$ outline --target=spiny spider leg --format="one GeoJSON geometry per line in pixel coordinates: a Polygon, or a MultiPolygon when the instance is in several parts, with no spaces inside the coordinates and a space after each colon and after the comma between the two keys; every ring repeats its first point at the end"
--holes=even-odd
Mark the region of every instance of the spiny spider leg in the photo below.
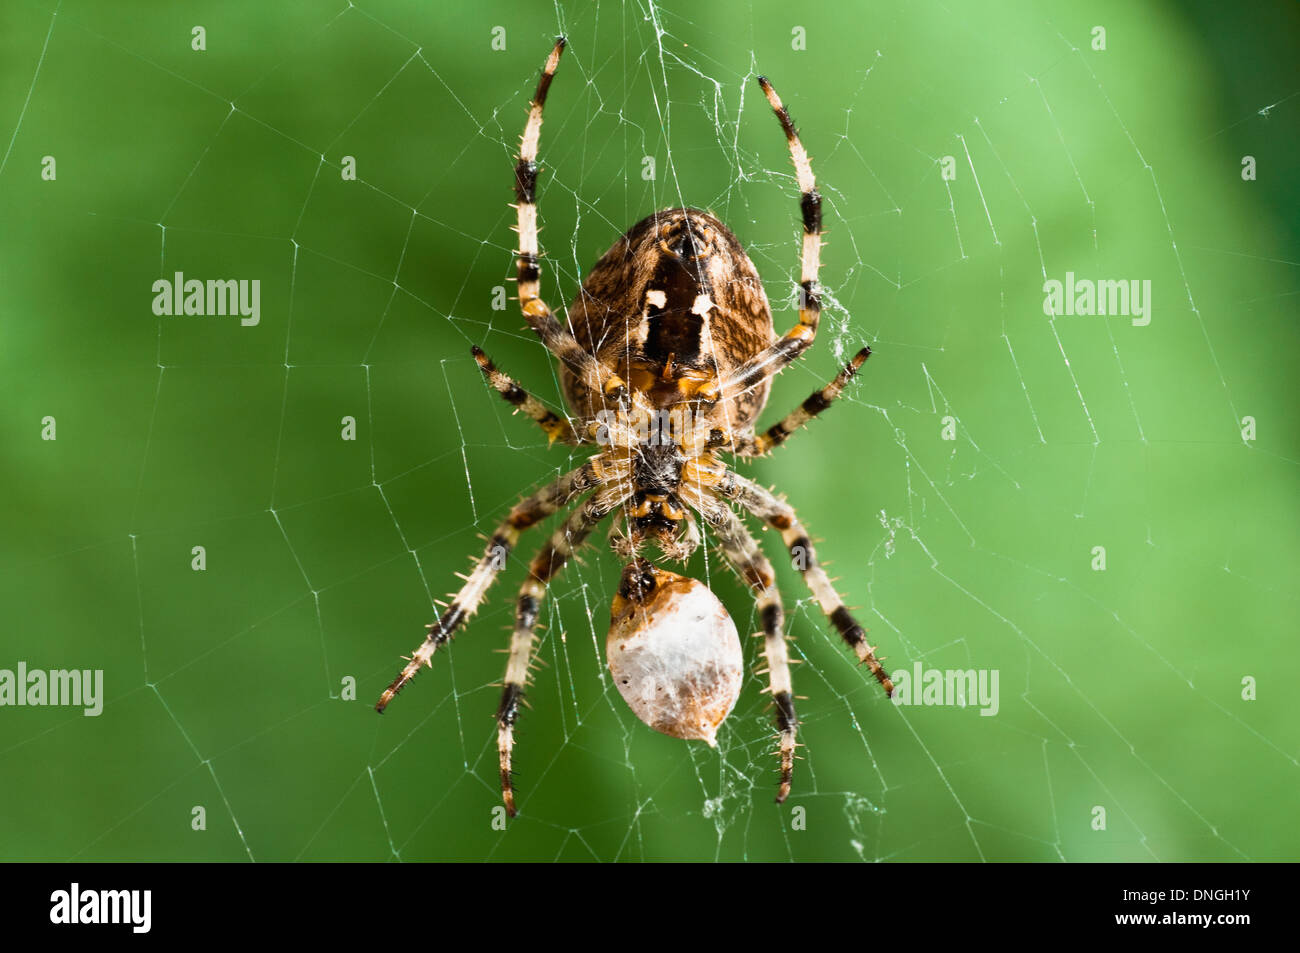
{"type": "Polygon", "coordinates": [[[516,504],[489,540],[484,553],[437,622],[428,626],[429,632],[421,646],[414,652],[401,672],[383,693],[375,707],[380,714],[423,666],[431,666],[431,657],[478,608],[488,588],[504,568],[509,554],[523,531],[533,526],[602,480],[600,457],[593,457],[580,467],[562,476],[539,491],[516,504]]]}
{"type": "Polygon", "coordinates": [[[764,641],[764,654],[768,665],[769,691],[773,698],[780,756],[780,779],[776,802],[783,803],[790,793],[798,723],[793,697],[788,650],[783,630],[784,618],[780,595],[775,585],[772,566],[741,519],[726,505],[715,500],[700,511],[716,535],[723,554],[755,595],[764,641]]]}
{"type": "Polygon", "coordinates": [[[559,37],[545,65],[532,102],[515,169],[515,183],[518,239],[517,262],[518,297],[522,312],[547,349],[599,392],[614,401],[621,401],[628,395],[625,383],[611,370],[582,348],[571,332],[558,322],[551,310],[540,297],[540,270],[536,189],[538,173],[537,157],[544,103],[566,41],[564,37],[559,37]]]}
{"type": "Polygon", "coordinates": [[[892,695],[893,684],[866,638],[866,630],[849,612],[817,558],[807,532],[798,519],[793,507],[767,490],[730,470],[715,489],[719,495],[738,503],[747,511],[779,531],[795,565],[824,613],[861,662],[866,665],[888,695],[892,695]]]}
{"type": "Polygon", "coordinates": [[[765,77],[759,76],[758,81],[781,125],[786,137],[801,194],[800,204],[803,227],[801,263],[799,322],[781,338],[746,362],[726,380],[714,384],[705,394],[706,399],[713,398],[726,391],[743,392],[760,381],[779,372],[800,356],[815,341],[821,310],[820,292],[817,277],[820,266],[822,224],[821,197],[817,189],[809,158],[798,136],[791,117],[774,89],[765,77]]]}
{"type": "Polygon", "coordinates": [[[743,436],[736,441],[732,451],[741,456],[760,456],[769,452],[827,408],[840,396],[845,386],[871,354],[870,347],[863,347],[831,382],[821,389],[812,393],[799,407],[757,437],[751,435],[743,436]]]}
{"type": "Polygon", "coordinates": [[[498,369],[481,349],[474,345],[472,352],[481,370],[491,385],[509,404],[522,411],[539,425],[552,443],[557,440],[567,445],[576,445],[590,441],[576,431],[571,420],[557,415],[535,397],[526,391],[511,377],[498,369]]]}
{"type": "Polygon", "coordinates": [[[501,702],[497,713],[500,778],[503,800],[510,818],[516,816],[512,770],[513,730],[525,692],[540,609],[550,582],[560,571],[594,528],[622,503],[621,493],[615,496],[598,491],[570,514],[563,525],[556,530],[531,562],[529,575],[520,589],[501,702]]]}

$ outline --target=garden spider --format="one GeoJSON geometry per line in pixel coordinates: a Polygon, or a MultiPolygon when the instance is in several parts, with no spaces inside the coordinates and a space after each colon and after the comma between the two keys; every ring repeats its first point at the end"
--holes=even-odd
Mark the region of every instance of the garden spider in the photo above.
{"type": "MultiPolygon", "coordinates": [[[[713,214],[687,207],[654,213],[631,228],[595,265],[569,311],[567,328],[540,298],[536,163],[544,103],[566,41],[560,37],[544,66],[529,113],[516,166],[518,299],[527,322],[562,365],[562,387],[576,419],[556,415],[495,366],[477,346],[472,353],[491,386],[540,425],[552,441],[600,447],[586,462],[515,505],[444,612],[375,706],[380,712],[477,609],[523,531],[588,493],[535,555],[520,593],[497,723],[501,787],[507,811],[516,814],[512,775],[513,730],[525,691],[540,608],[549,583],[598,524],[621,509],[627,529],[610,532],[611,546],[627,561],[614,602],[615,614],[643,610],[624,631],[653,630],[700,584],[656,567],[639,554],[644,543],[653,541],[666,559],[685,559],[700,543],[693,511],[709,526],[725,556],[755,595],[778,733],[780,774],[777,803],[790,791],[797,727],[781,602],[770,563],[730,503],[777,529],[820,608],[888,694],[893,685],[820,564],[806,532],[789,503],[725,466],[718,452],[749,458],[767,453],[831,404],[871,352],[864,347],[830,383],[760,435],[753,426],[767,399],[771,377],[802,355],[814,341],[820,312],[821,201],[807,155],[780,97],[764,77],[758,80],[785,133],[800,189],[803,226],[799,320],[783,337],[775,339],[771,313],[758,273],[735,237],[713,214]]],[[[734,694],[714,716],[720,722],[735,701],[734,694]]],[[[667,623],[681,626],[681,614],[667,623]]]]}

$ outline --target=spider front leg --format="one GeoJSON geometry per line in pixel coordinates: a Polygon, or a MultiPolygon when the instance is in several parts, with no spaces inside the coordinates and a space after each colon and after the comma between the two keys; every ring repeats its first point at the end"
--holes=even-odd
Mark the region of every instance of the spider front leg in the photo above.
{"type": "Polygon", "coordinates": [[[599,392],[617,403],[627,396],[626,384],[615,373],[583,349],[570,331],[560,324],[551,310],[540,297],[540,267],[536,191],[538,172],[537,157],[545,100],[566,43],[565,37],[559,37],[545,65],[531,105],[515,169],[515,183],[518,239],[517,262],[518,296],[522,312],[547,349],[599,392]]]}
{"type": "Polygon", "coordinates": [[[524,698],[540,609],[550,581],[556,576],[593,529],[622,502],[622,493],[616,487],[608,487],[593,495],[571,514],[531,561],[529,575],[520,589],[501,702],[497,713],[500,778],[503,800],[510,818],[516,816],[513,782],[512,757],[514,738],[513,730],[524,698]]]}
{"type": "Polygon", "coordinates": [[[513,379],[499,370],[481,349],[474,345],[472,352],[478,365],[490,384],[509,404],[522,411],[539,425],[551,442],[559,441],[567,445],[576,445],[587,442],[586,438],[575,430],[570,419],[560,417],[526,391],[513,379]]]}
{"type": "Polygon", "coordinates": [[[749,435],[737,439],[732,449],[739,456],[760,456],[769,452],[827,408],[840,396],[845,386],[871,354],[870,347],[863,347],[828,385],[812,394],[797,408],[780,421],[767,429],[764,434],[756,437],[749,435]]]}
{"type": "Polygon", "coordinates": [[[428,626],[429,632],[421,646],[414,652],[399,675],[382,694],[375,707],[380,714],[423,666],[431,666],[431,657],[478,608],[487,590],[502,570],[521,533],[539,522],[582,493],[601,482],[603,474],[600,458],[594,457],[578,468],[562,476],[546,487],[517,504],[491,537],[483,554],[437,622],[428,626]]]}
{"type": "Polygon", "coordinates": [[[781,771],[776,803],[782,803],[788,797],[791,787],[798,721],[793,698],[788,649],[783,631],[783,611],[779,592],[775,586],[772,566],[743,522],[728,506],[716,500],[703,501],[701,512],[716,534],[723,554],[754,593],[764,639],[764,655],[768,665],[769,691],[774,701],[781,771]]]}
{"type": "Polygon", "coordinates": [[[806,531],[798,519],[793,507],[767,490],[738,474],[729,471],[717,489],[719,495],[737,502],[746,510],[780,532],[794,564],[798,568],[821,609],[844,640],[880,683],[888,696],[892,695],[893,684],[866,639],[866,630],[850,613],[817,559],[815,551],[806,531]]]}
{"type": "Polygon", "coordinates": [[[815,340],[821,312],[820,292],[817,277],[820,266],[822,224],[821,197],[817,189],[809,158],[799,138],[790,115],[768,80],[760,76],[758,81],[785,133],[801,196],[800,203],[803,230],[801,257],[799,322],[781,338],[746,362],[726,379],[711,386],[704,395],[708,399],[717,399],[723,392],[743,392],[768,377],[775,375],[804,353],[815,340]]]}

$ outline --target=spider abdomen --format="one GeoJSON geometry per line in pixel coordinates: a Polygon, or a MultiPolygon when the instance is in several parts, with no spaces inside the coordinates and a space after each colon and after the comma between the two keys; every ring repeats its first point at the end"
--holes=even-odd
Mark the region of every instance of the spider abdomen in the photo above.
{"type": "MultiPolygon", "coordinates": [[[[703,387],[725,377],[772,344],[774,335],[771,311],[757,271],[735,235],[714,215],[697,209],[677,208],[652,214],[636,224],[610,248],[589,273],[568,314],[573,334],[584,349],[606,364],[655,408],[667,408],[693,400],[703,387]]],[[[750,428],[766,402],[769,386],[767,381],[742,392],[723,395],[707,412],[735,432],[750,428]]],[[[589,418],[614,406],[566,365],[561,371],[565,395],[575,413],[589,418]]]]}
{"type": "Polygon", "coordinates": [[[703,583],[654,567],[643,561],[628,565],[611,611],[611,626],[607,639],[607,660],[619,692],[639,719],[658,732],[682,739],[701,739],[713,747],[718,727],[731,712],[739,696],[743,680],[743,656],[736,626],[719,600],[703,583]]]}

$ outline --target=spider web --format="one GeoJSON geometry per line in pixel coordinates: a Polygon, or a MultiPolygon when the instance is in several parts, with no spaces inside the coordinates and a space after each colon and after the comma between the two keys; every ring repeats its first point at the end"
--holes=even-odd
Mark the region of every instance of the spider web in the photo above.
{"type": "MultiPolygon", "coordinates": [[[[410,3],[147,5],[118,22],[83,2],[21,5],[5,62],[5,114],[15,117],[0,168],[7,203],[34,216],[5,247],[60,248],[54,265],[15,275],[9,312],[41,314],[45,327],[16,333],[13,445],[30,446],[31,420],[57,415],[59,441],[24,453],[14,499],[31,505],[6,551],[17,656],[32,665],[105,668],[105,712],[3,711],[0,778],[61,778],[46,800],[18,797],[0,847],[4,857],[260,859],[653,859],[1072,860],[1293,859],[1298,849],[1284,796],[1298,781],[1296,711],[1273,675],[1292,663],[1297,459],[1289,370],[1295,350],[1296,247],[1238,171],[1247,152],[1280,179],[1293,170],[1296,95],[1287,78],[1258,81],[1245,112],[1215,102],[1213,54],[1186,21],[1158,10],[952,10],[938,2],[797,13],[755,2],[727,12],[640,0],[522,12],[489,4],[458,21],[410,3]],[[540,532],[525,538],[483,609],[380,719],[368,710],[487,534],[518,497],[579,464],[486,389],[468,352],[477,343],[534,394],[560,407],[556,367],[496,288],[512,289],[510,165],[538,69],[556,33],[570,37],[542,129],[543,296],[558,312],[598,255],[645,213],[680,204],[712,209],[738,234],[763,276],[780,332],[796,321],[798,195],[783,140],[755,80],[769,74],[799,124],[826,202],[825,316],[815,349],[778,379],[762,425],[791,409],[865,342],[876,354],[838,404],[769,459],[736,467],[789,496],[892,669],[997,670],[999,708],[892,706],[831,632],[772,533],[756,532],[781,576],[802,723],[793,797],[774,806],[776,763],[763,678],[752,674],[715,750],[654,735],[627,710],[603,667],[609,601],[620,569],[601,532],[552,586],[516,754],[522,816],[499,830],[494,720],[514,592],[540,532]],[[261,324],[148,316],[145,288],[175,270],[197,277],[262,277],[261,324]],[[1153,321],[1043,314],[1043,282],[1069,272],[1096,279],[1151,279],[1153,321]],[[59,157],[58,186],[30,183],[45,153],[59,157]],[[208,51],[188,48],[192,25],[206,25],[208,51]],[[1094,24],[1107,25],[1109,50],[1091,49],[1094,24]]],[[[743,634],[759,629],[750,598],[708,546],[689,565],[727,604],[743,634]]]]}

